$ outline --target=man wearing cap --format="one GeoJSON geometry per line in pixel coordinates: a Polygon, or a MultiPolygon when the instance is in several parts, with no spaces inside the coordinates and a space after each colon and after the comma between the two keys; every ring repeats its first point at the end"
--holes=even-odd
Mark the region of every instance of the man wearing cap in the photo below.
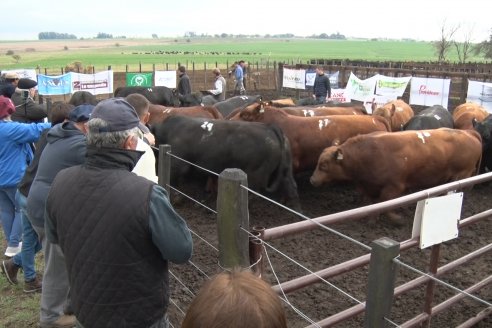
{"type": "Polygon", "coordinates": [[[38,169],[27,198],[27,213],[33,227],[43,244],[45,266],[41,299],[40,328],[74,327],[76,318],[72,315],[64,315],[64,309],[68,304],[69,283],[63,254],[59,246],[45,239],[45,226],[44,211],[47,196],[55,176],[63,169],[84,163],[87,151],[85,134],[87,130],[86,123],[89,119],[94,105],[81,105],[74,108],[69,114],[69,121],[55,126],[47,133],[47,144],[42,153],[39,162],[38,169]]]}
{"type": "Polygon", "coordinates": [[[214,89],[208,90],[208,93],[212,94],[217,101],[223,101],[225,100],[226,88],[226,82],[224,78],[221,74],[221,72],[219,68],[215,68],[213,71],[214,77],[215,75],[214,89]]]}
{"type": "Polygon", "coordinates": [[[102,101],[95,107],[88,125],[87,144],[87,160],[85,164],[62,170],[55,178],[46,203],[46,223],[48,239],[59,244],[64,253],[70,278],[72,304],[79,326],[87,328],[98,327],[169,327],[166,313],[169,302],[168,262],[185,263],[190,259],[192,252],[192,241],[190,232],[185,222],[175,211],[169,201],[165,188],[130,172],[143,152],[136,151],[139,119],[133,107],[122,98],[112,98],[102,101]]]}
{"type": "Polygon", "coordinates": [[[11,98],[15,91],[19,80],[19,75],[15,72],[5,72],[7,73],[3,73],[1,78],[0,85],[0,95],[2,95],[8,98],[11,98]]]}
{"type": "MultiPolygon", "coordinates": [[[[21,218],[18,205],[15,200],[15,196],[17,189],[17,185],[20,181],[27,167],[33,159],[33,154],[29,144],[38,140],[43,131],[51,127],[50,123],[30,124],[23,124],[11,121],[11,116],[15,111],[15,107],[10,98],[0,95],[0,205],[0,219],[4,231],[4,235],[7,242],[7,249],[4,255],[11,257],[20,252],[21,248],[20,244],[21,238],[21,218]]],[[[5,269],[2,265],[2,270],[5,274],[5,269]]]]}
{"type": "Polygon", "coordinates": [[[22,78],[18,80],[17,88],[11,98],[16,107],[16,112],[12,116],[12,120],[15,121],[28,123],[33,122],[42,122],[47,116],[47,111],[44,105],[39,104],[34,101],[34,98],[36,94],[36,90],[37,82],[33,80],[26,78],[22,78]]]}

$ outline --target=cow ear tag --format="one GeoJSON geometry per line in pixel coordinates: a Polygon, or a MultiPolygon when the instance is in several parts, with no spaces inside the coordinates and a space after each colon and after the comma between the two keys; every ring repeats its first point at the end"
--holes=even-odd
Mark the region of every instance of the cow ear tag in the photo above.
{"type": "Polygon", "coordinates": [[[337,155],[336,159],[338,160],[342,160],[343,158],[343,153],[339,150],[337,151],[337,155]]]}

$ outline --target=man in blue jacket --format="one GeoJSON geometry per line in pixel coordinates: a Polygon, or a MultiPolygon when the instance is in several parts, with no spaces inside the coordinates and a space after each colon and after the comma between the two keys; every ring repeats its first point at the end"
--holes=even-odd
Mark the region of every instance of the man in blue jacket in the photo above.
{"type": "Polygon", "coordinates": [[[139,118],[134,108],[122,98],[111,98],[102,101],[95,107],[88,125],[87,144],[87,160],[85,164],[62,170],[55,179],[49,193],[46,205],[46,217],[47,237],[53,243],[57,243],[63,251],[70,279],[71,300],[78,326],[88,328],[109,327],[161,328],[169,326],[166,313],[169,302],[168,262],[185,263],[190,259],[192,252],[192,241],[190,232],[185,222],[175,211],[169,201],[167,193],[164,188],[131,172],[143,152],[137,151],[139,118]]]}

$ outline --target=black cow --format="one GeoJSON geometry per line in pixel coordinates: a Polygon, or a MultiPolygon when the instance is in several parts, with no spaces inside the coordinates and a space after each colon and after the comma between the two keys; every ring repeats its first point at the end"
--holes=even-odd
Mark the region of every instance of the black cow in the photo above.
{"type": "MultiPolygon", "coordinates": [[[[247,174],[249,187],[258,191],[265,191],[277,195],[281,195],[288,205],[298,210],[300,206],[297,190],[297,186],[292,173],[292,159],[288,140],[277,126],[270,126],[262,123],[216,120],[201,118],[181,116],[171,116],[163,122],[153,126],[152,131],[155,136],[156,144],[169,144],[173,154],[190,162],[217,173],[221,173],[225,168],[239,168],[247,174]]],[[[179,160],[172,160],[171,176],[174,182],[179,185],[183,178],[191,172],[192,166],[179,160]]]]}
{"type": "Polygon", "coordinates": [[[182,95],[178,95],[181,107],[189,107],[198,106],[202,104],[202,100],[203,96],[201,92],[190,93],[192,94],[182,95]]]}
{"type": "Polygon", "coordinates": [[[454,122],[451,113],[441,105],[434,105],[421,111],[417,114],[412,117],[402,128],[402,130],[419,130],[436,129],[444,127],[449,128],[454,128],[454,122]]]}
{"type": "Polygon", "coordinates": [[[492,115],[488,115],[483,121],[477,121],[475,118],[473,121],[473,126],[475,130],[479,133],[482,139],[482,158],[480,170],[480,173],[484,173],[488,171],[492,171],[492,115]]]}
{"type": "Polygon", "coordinates": [[[121,87],[117,88],[114,92],[114,97],[125,97],[130,94],[137,93],[142,95],[146,97],[151,103],[166,106],[180,107],[179,99],[173,90],[164,86],[149,87],[131,86],[126,87],[121,87]]]}
{"type": "Polygon", "coordinates": [[[202,105],[207,106],[211,106],[217,103],[218,101],[214,96],[210,95],[204,95],[202,98],[201,103],[202,105]]]}
{"type": "Polygon", "coordinates": [[[75,107],[84,104],[97,105],[98,101],[95,95],[94,95],[87,91],[76,91],[71,97],[68,103],[75,106],[75,107]]]}
{"type": "Polygon", "coordinates": [[[256,102],[262,100],[260,95],[251,96],[247,95],[243,95],[241,96],[235,96],[230,98],[223,101],[218,102],[212,106],[217,108],[224,118],[228,118],[230,114],[234,111],[238,109],[243,109],[248,106],[256,102]]]}

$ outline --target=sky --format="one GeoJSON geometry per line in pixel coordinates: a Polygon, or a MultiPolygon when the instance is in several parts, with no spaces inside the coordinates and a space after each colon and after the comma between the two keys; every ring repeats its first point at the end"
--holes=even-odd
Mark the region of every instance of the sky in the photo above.
{"type": "Polygon", "coordinates": [[[318,0],[303,1],[283,0],[249,0],[243,1],[211,0],[132,0],[106,1],[96,0],[70,1],[50,0],[23,0],[19,2],[2,0],[2,27],[0,31],[0,40],[38,40],[38,32],[52,32],[73,34],[78,37],[93,38],[100,32],[118,36],[150,38],[154,33],[161,37],[181,37],[187,32],[212,35],[225,33],[230,34],[278,34],[291,33],[297,36],[307,36],[324,33],[330,34],[339,32],[347,37],[400,39],[405,38],[428,41],[439,40],[443,26],[447,30],[459,26],[454,39],[460,41],[466,39],[472,42],[487,41],[492,33],[492,2],[485,0],[446,1],[436,0],[413,0],[409,1],[387,0],[344,0],[340,1],[318,0]]]}

